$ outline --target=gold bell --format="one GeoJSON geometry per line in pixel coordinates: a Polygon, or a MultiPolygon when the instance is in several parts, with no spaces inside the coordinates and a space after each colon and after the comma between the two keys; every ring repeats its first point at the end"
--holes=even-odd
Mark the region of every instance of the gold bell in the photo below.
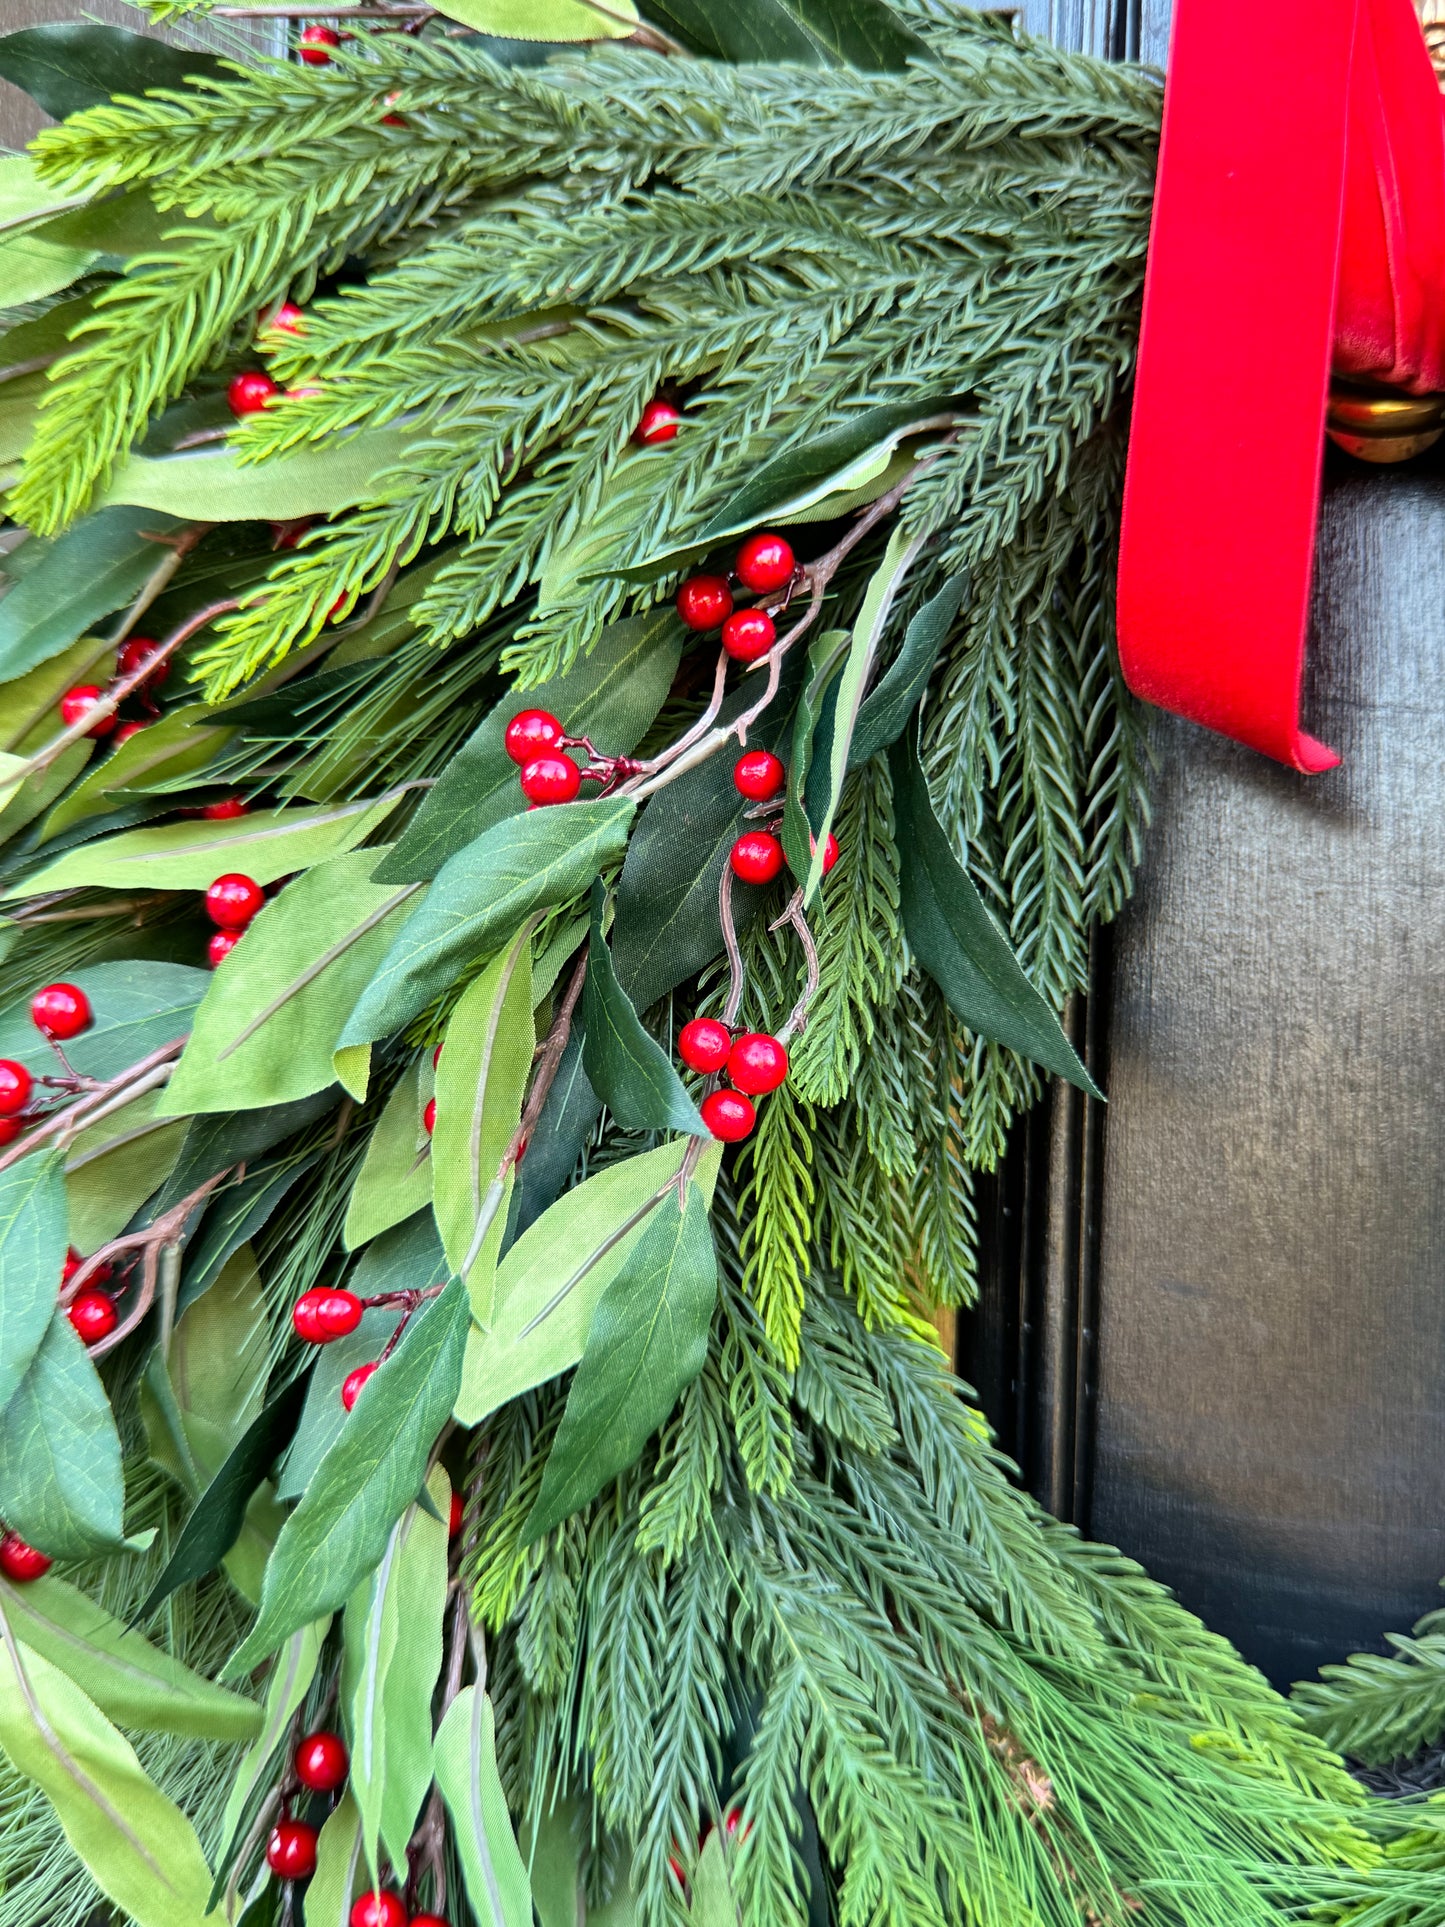
{"type": "Polygon", "coordinates": [[[1445,433],[1445,395],[1409,396],[1337,381],[1331,386],[1326,425],[1329,438],[1347,453],[1368,463],[1387,464],[1406,461],[1434,445],[1445,433]]]}

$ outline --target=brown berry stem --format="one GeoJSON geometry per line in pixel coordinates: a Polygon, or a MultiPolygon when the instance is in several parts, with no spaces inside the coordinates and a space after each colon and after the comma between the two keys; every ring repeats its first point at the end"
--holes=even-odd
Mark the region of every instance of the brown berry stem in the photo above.
{"type": "Polygon", "coordinates": [[[21,1159],[50,1138],[59,1135],[62,1148],[82,1131],[167,1080],[187,1039],[183,1037],[172,1040],[112,1079],[59,1110],[0,1155],[0,1171],[21,1159]]]}
{"type": "Polygon", "coordinates": [[[792,1037],[804,1029],[810,1004],[818,988],[820,977],[818,954],[803,908],[803,892],[801,888],[795,890],[783,912],[769,927],[771,933],[790,923],[797,934],[804,952],[806,973],[804,989],[784,1025],[776,1034],[779,1043],[786,1045],[792,1037]]]}
{"type": "Polygon", "coordinates": [[[192,1212],[239,1167],[228,1167],[207,1180],[142,1231],[125,1234],[104,1245],[82,1262],[60,1293],[60,1304],[68,1304],[96,1272],[128,1253],[138,1253],[142,1260],[142,1283],[134,1301],[113,1331],[88,1348],[93,1362],[118,1346],[142,1321],[154,1301],[162,1263],[172,1254],[178,1259],[180,1245],[192,1212]]]}
{"type": "Polygon", "coordinates": [[[719,915],[730,974],[729,992],[721,1021],[731,1030],[735,1025],[741,1005],[745,984],[745,970],[732,907],[732,889],[733,873],[730,863],[723,861],[719,888],[719,915]]]}

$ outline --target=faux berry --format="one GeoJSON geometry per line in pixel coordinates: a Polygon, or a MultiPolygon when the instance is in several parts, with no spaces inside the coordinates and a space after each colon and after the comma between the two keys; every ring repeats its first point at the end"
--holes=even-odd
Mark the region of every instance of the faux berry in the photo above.
{"type": "Polygon", "coordinates": [[[747,1137],[752,1130],[756,1120],[756,1110],[749,1098],[735,1091],[723,1089],[713,1092],[704,1099],[700,1108],[702,1119],[713,1137],[727,1143],[737,1142],[747,1137]]]}
{"type": "Polygon", "coordinates": [[[279,1821],[271,1831],[264,1855],[269,1866],[282,1880],[300,1880],[309,1878],[315,1871],[317,1856],[317,1830],[304,1821],[287,1818],[279,1821]]]}
{"type": "Polygon", "coordinates": [[[461,1530],[463,1521],[464,1505],[461,1493],[454,1490],[451,1494],[448,1523],[448,1537],[455,1538],[461,1530]]]}
{"type": "Polygon", "coordinates": [[[780,873],[784,864],[783,845],[774,834],[761,830],[750,830],[739,837],[733,845],[729,859],[733,873],[744,882],[762,885],[773,881],[780,873]]]}
{"type": "Polygon", "coordinates": [[[581,772],[571,758],[556,753],[548,753],[535,757],[522,769],[521,789],[531,802],[541,805],[568,803],[576,797],[580,788],[581,772]]]}
{"type": "Polygon", "coordinates": [[[734,768],[734,785],[743,796],[755,801],[768,801],[782,793],[786,779],[786,771],[780,759],[770,751],[759,749],[745,752],[737,761],[734,768]]]}
{"type": "Polygon", "coordinates": [[[261,370],[248,370],[237,374],[230,381],[227,388],[227,402],[234,416],[239,419],[251,414],[263,411],[280,391],[278,384],[261,370]]]}
{"type": "MultiPolygon", "coordinates": [[[[128,679],[145,668],[150,659],[158,652],[162,645],[154,639],[142,637],[130,637],[117,652],[116,667],[118,676],[128,679]]],[[[147,672],[140,688],[156,687],[167,679],[171,670],[171,659],[167,656],[147,672]]]]}
{"type": "Polygon", "coordinates": [[[32,998],[30,1006],[32,1021],[46,1037],[64,1042],[75,1037],[88,1028],[93,1020],[92,1008],[86,993],[78,986],[65,982],[56,982],[45,987],[32,998]]]}
{"type": "Polygon", "coordinates": [[[304,332],[305,318],[303,310],[294,303],[287,301],[281,304],[266,324],[267,331],[297,336],[304,332]]]}
{"type": "Polygon", "coordinates": [[[312,24],[305,27],[298,36],[297,49],[300,60],[305,64],[317,66],[330,64],[330,51],[341,44],[341,36],[336,30],[320,24],[312,24]]]}
{"type": "Polygon", "coordinates": [[[379,1361],[370,1361],[359,1366],[348,1375],[343,1382],[340,1395],[343,1407],[349,1413],[353,1408],[365,1385],[379,1367],[379,1361]]]}
{"type": "Polygon", "coordinates": [[[113,747],[118,748],[148,726],[144,722],[137,720],[130,720],[121,724],[115,732],[113,739],[113,747]]]}
{"type": "Polygon", "coordinates": [[[423,1112],[423,1126],[428,1138],[434,1134],[436,1118],[436,1101],[434,1097],[428,1100],[423,1112]]]}
{"type": "Polygon", "coordinates": [[[728,1027],[715,1019],[695,1018],[684,1025],[678,1036],[678,1053],[684,1063],[693,1070],[705,1074],[712,1074],[721,1070],[726,1063],[732,1046],[732,1037],[728,1027]]]}
{"type": "Polygon", "coordinates": [[[223,930],[240,930],[249,924],[264,902],[264,891],[252,878],[241,873],[227,873],[215,879],[205,892],[205,909],[212,922],[223,930]]]}
{"type": "MultiPolygon", "coordinates": [[[[80,724],[102,699],[102,691],[96,684],[81,684],[73,687],[61,697],[60,712],[63,721],[68,728],[80,724]]],[[[92,738],[101,738],[110,734],[116,728],[116,719],[113,711],[101,715],[85,733],[92,738]]]]}
{"type": "Polygon", "coordinates": [[[52,1562],[49,1557],[22,1539],[16,1532],[6,1530],[0,1541],[0,1573],[15,1583],[26,1583],[39,1578],[50,1568],[52,1562]]]}
{"type": "MultiPolygon", "coordinates": [[[[836,837],[830,832],[825,841],[822,862],[822,874],[827,875],[838,861],[839,849],[836,837]]],[[[816,851],[816,839],[810,836],[810,852],[816,851]]]]}
{"type": "Polygon", "coordinates": [[[434,1071],[438,1068],[442,1057],[444,1045],[444,1040],[438,1042],[434,1049],[432,1056],[432,1066],[434,1071]]]}
{"type": "Polygon", "coordinates": [[[407,1911],[402,1901],[395,1893],[388,1891],[375,1891],[361,1895],[353,1904],[349,1916],[350,1927],[407,1927],[407,1911]]]}
{"type": "Polygon", "coordinates": [[[207,948],[208,961],[212,969],[217,968],[239,943],[244,932],[239,930],[217,930],[209,940],[207,948]]]}
{"type": "Polygon", "coordinates": [[[294,1762],[297,1777],[309,1791],[324,1793],[334,1791],[346,1779],[349,1768],[349,1757],[345,1744],[339,1736],[330,1731],[318,1730],[303,1737],[296,1748],[294,1762]]]}
{"type": "Polygon", "coordinates": [[[409,1927],[449,1927],[449,1923],[442,1917],[431,1913],[412,1915],[409,1927]]]}
{"type": "Polygon", "coordinates": [[[292,1321],[297,1334],[307,1343],[324,1344],[347,1335],[360,1323],[364,1308],[360,1299],[350,1291],[325,1287],[312,1287],[293,1304],[292,1321]]]}
{"type": "Polygon", "coordinates": [[[749,538],[738,551],[735,563],[735,574],[744,586],[757,593],[768,593],[781,588],[791,581],[796,569],[794,553],[789,543],[780,535],[773,533],[760,533],[749,538]]]}
{"type": "Polygon", "coordinates": [[[675,438],[683,418],[681,412],[672,404],[661,398],[655,398],[644,407],[633,440],[645,446],[663,444],[675,438]]]}
{"type": "Polygon", "coordinates": [[[527,709],[516,714],[505,728],[504,745],[507,756],[518,765],[525,765],[543,754],[555,750],[562,740],[565,732],[559,719],[544,709],[527,709]]]}
{"type": "Polygon", "coordinates": [[[767,653],[776,639],[776,627],[770,616],[759,607],[733,611],[722,626],[722,647],[732,659],[746,663],[757,661],[767,653]]]}
{"type": "Polygon", "coordinates": [[[207,804],[200,813],[205,820],[218,821],[234,820],[249,814],[249,806],[243,797],[234,796],[207,804]]]}
{"type": "Polygon", "coordinates": [[[0,1059],[0,1116],[15,1116],[23,1110],[32,1090],[33,1082],[30,1072],[24,1064],[16,1060],[0,1059]]]}
{"type": "Polygon", "coordinates": [[[789,1067],[788,1052],[778,1039],[766,1033],[752,1032],[740,1036],[733,1045],[727,1062],[727,1075],[737,1090],[753,1096],[766,1094],[778,1088],[787,1078],[789,1067]]]}
{"type": "Polygon", "coordinates": [[[733,600],[730,588],[723,577],[711,575],[698,575],[684,582],[678,592],[676,606],[681,619],[689,628],[699,632],[711,631],[722,625],[732,612],[733,600]]]}
{"type": "Polygon", "coordinates": [[[21,1119],[10,1117],[0,1117],[0,1148],[15,1141],[22,1133],[24,1127],[21,1119]]]}
{"type": "Polygon", "coordinates": [[[730,1841],[747,1839],[752,1831],[751,1825],[744,1825],[741,1807],[732,1807],[726,1814],[724,1820],[724,1832],[730,1841]]]}
{"type": "Polygon", "coordinates": [[[87,1346],[95,1344],[115,1330],[118,1322],[118,1315],[113,1300],[103,1291],[87,1289],[81,1291],[66,1310],[73,1327],[87,1346]]]}

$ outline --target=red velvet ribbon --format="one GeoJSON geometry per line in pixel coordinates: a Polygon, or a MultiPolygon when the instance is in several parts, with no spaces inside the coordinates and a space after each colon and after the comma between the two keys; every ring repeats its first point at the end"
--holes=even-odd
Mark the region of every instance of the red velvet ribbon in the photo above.
{"type": "Polygon", "coordinates": [[[1445,391],[1445,114],[1412,0],[1177,0],[1131,432],[1120,555],[1118,629],[1124,676],[1138,695],[1310,773],[1334,767],[1338,755],[1298,725],[1330,370],[1419,393],[1445,391]]]}

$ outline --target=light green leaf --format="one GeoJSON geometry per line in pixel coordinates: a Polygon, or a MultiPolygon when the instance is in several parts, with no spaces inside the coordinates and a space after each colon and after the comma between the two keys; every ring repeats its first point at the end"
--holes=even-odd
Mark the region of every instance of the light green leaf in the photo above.
{"type": "MultiPolygon", "coordinates": [[[[471,1333],[455,1415],[462,1424],[473,1425],[513,1397],[572,1367],[582,1357],[596,1305],[641,1238],[649,1210],[679,1173],[688,1145],[674,1142],[606,1168],[562,1196],[513,1245],[498,1268],[490,1329],[471,1333]]],[[[720,1162],[720,1146],[713,1142],[704,1149],[691,1182],[710,1205],[720,1162]]]]}
{"type": "Polygon", "coordinates": [[[396,796],[327,807],[265,809],[229,822],[189,820],[148,827],[89,842],[64,854],[45,870],[12,889],[10,896],[27,896],[86,885],[114,889],[206,889],[218,875],[237,871],[264,885],[351,850],[375,830],[395,806],[396,796]]]}
{"type": "MultiPolygon", "coordinates": [[[[330,1616],[324,1616],[297,1630],[280,1650],[268,1679],[259,1730],[233,1774],[219,1837],[233,1848],[236,1834],[257,1789],[271,1778],[271,1767],[288,1735],[293,1715],[304,1699],[317,1669],[323,1643],[330,1626],[330,1616]]],[[[223,1867],[231,1857],[229,1852],[222,1857],[223,1867]]]]}
{"type": "Polygon", "coordinates": [[[132,1748],[77,1685],[39,1653],[24,1647],[14,1636],[0,1609],[0,1629],[5,1635],[0,1660],[0,1745],[18,1772],[39,1786],[51,1800],[71,1847],[108,1898],[138,1927],[204,1927],[212,1876],[191,1823],[144,1772],[132,1748]]]}
{"type": "Polygon", "coordinates": [[[34,1154],[0,1172],[0,1373],[0,1410],[6,1407],[32,1365],[52,1319],[67,1247],[67,1208],[61,1154],[53,1151],[34,1154]]]}
{"type": "Polygon", "coordinates": [[[254,1702],[217,1685],[157,1648],[82,1592],[50,1573],[18,1587],[0,1579],[0,1605],[18,1638],[79,1684],[102,1712],[122,1727],[234,1742],[252,1738],[261,1727],[261,1710],[254,1702]]]}
{"type": "Polygon", "coordinates": [[[585,891],[598,871],[622,855],[635,805],[630,798],[616,797],[538,809],[496,824],[443,866],[420,908],[408,921],[349,1018],[341,1047],[365,1045],[394,1032],[422,1010],[433,995],[451,982],[457,965],[500,950],[527,917],[585,891]]]}
{"type": "Polygon", "coordinates": [[[85,779],[56,806],[43,828],[46,840],[88,817],[114,809],[118,802],[150,787],[151,783],[202,770],[236,734],[235,730],[216,726],[217,711],[203,704],[188,704],[169,711],[105,754],[87,773],[85,779]]]}
{"type": "Polygon", "coordinates": [[[196,1013],[191,1037],[162,1100],[162,1110],[173,1115],[249,1109],[302,1098],[335,1083],[333,1052],[350,1009],[415,906],[421,886],[377,886],[369,881],[376,852],[363,849],[320,863],[294,879],[260,911],[242,941],[214,975],[212,987],[196,1013]]]}
{"type": "Polygon", "coordinates": [[[715,1827],[709,1836],[700,1856],[692,1878],[689,1905],[694,1927],[737,1927],[738,1911],[732,1892],[720,1830],[715,1827]]]}
{"type": "Polygon", "coordinates": [[[11,308],[44,299],[68,287],[100,259],[100,249],[46,240],[31,232],[0,233],[0,308],[11,308]]]}
{"type": "Polygon", "coordinates": [[[435,1777],[452,1820],[453,1839],[461,1862],[471,1909],[483,1927],[533,1927],[531,1888],[513,1830],[496,1762],[495,1721],[490,1698],[473,1685],[459,1692],[438,1729],[435,1744],[435,1777]]]}
{"type": "Polygon", "coordinates": [[[438,11],[476,30],[501,38],[556,42],[569,42],[625,38],[635,30],[639,18],[632,0],[446,0],[438,11]]]}
{"type": "Polygon", "coordinates": [[[283,1527],[268,1565],[257,1624],[226,1666],[225,1677],[239,1678],[292,1632],[322,1611],[340,1608],[359,1581],[379,1563],[393,1524],[421,1486],[429,1453],[455,1401],[470,1318],[465,1290],[457,1280],[417,1312],[393,1355],[365,1385],[340,1440],[326,1456],[300,1502],[283,1527]]]}
{"type": "Polygon", "coordinates": [[[123,1488],[119,1439],[106,1392],[83,1344],[66,1316],[54,1314],[37,1353],[0,1419],[0,1518],[30,1542],[56,1557],[78,1557],[120,1544],[123,1538],[123,1488]]]}
{"type": "Polygon", "coordinates": [[[148,1092],[74,1140],[65,1163],[70,1242],[86,1254],[124,1230],[135,1213],[164,1183],[177,1162],[186,1129],[184,1121],[156,1117],[159,1092],[148,1092]]]}
{"type": "Polygon", "coordinates": [[[410,1507],[394,1527],[377,1571],[359,1585],[346,1606],[341,1694],[351,1740],[350,1786],[361,1814],[363,1847],[373,1879],[379,1884],[378,1841],[382,1841],[394,1867],[404,1866],[407,1846],[431,1778],[431,1703],[442,1660],[442,1625],[447,1593],[447,1525],[451,1491],[445,1472],[437,1466],[428,1480],[428,1492],[441,1517],[435,1520],[417,1506],[410,1507]]]}
{"type": "Polygon", "coordinates": [[[304,1927],[348,1927],[350,1911],[358,1885],[362,1858],[361,1820],[355,1799],[348,1789],[323,1825],[318,1839],[317,1868],[306,1888],[304,1903],[304,1927]]]}
{"type": "Polygon", "coordinates": [[[22,676],[0,685],[0,748],[12,752],[31,752],[57,733],[62,724],[57,710],[61,696],[76,682],[90,679],[110,654],[109,646],[95,637],[83,637],[71,647],[22,676]]]}
{"type": "Polygon", "coordinates": [[[345,1246],[353,1250],[416,1213],[432,1200],[433,1164],[422,1119],[427,1094],[423,1092],[423,1070],[431,1068],[428,1056],[419,1055],[393,1090],[369,1140],[367,1150],[351,1194],[343,1234],[345,1246]]]}
{"type": "Polygon", "coordinates": [[[69,648],[100,619],[130,603],[169,552],[155,538],[185,526],[171,518],[123,507],[88,515],[46,547],[44,558],[0,601],[0,678],[9,681],[69,648]]]}
{"type": "MultiPolygon", "coordinates": [[[[406,458],[413,436],[406,428],[380,428],[341,435],[326,443],[262,462],[243,462],[238,451],[226,445],[154,458],[133,453],[119,463],[108,486],[95,498],[97,507],[126,504],[199,520],[221,522],[252,520],[288,521],[352,506],[374,493],[374,481],[382,470],[406,458]]],[[[0,288],[6,267],[0,257],[0,288]]]]}
{"type": "Polygon", "coordinates": [[[604,894],[600,881],[593,886],[591,928],[583,1003],[583,1064],[592,1087],[624,1129],[667,1129],[706,1137],[708,1130],[663,1047],[647,1032],[618,981],[602,930],[604,894]]]}
{"type": "MultiPolygon", "coordinates": [[[[66,193],[41,178],[33,158],[23,154],[6,154],[0,157],[0,232],[12,233],[81,204],[85,197],[66,193]]],[[[15,305],[0,293],[0,308],[15,305]]]]}
{"type": "Polygon", "coordinates": [[[465,993],[448,1025],[436,1074],[436,1111],[431,1160],[434,1174],[434,1211],[452,1271],[466,1281],[475,1319],[484,1323],[490,1310],[492,1285],[513,1173],[500,1166],[519,1122],[535,1046],[530,958],[532,930],[530,921],[465,993]]]}
{"type": "Polygon", "coordinates": [[[632,1464],[706,1362],[709,1329],[717,1295],[717,1269],[707,1205],[697,1184],[689,1185],[686,1207],[680,1211],[675,1193],[669,1193],[643,1224],[642,1232],[597,1303],[563,1417],[545,1469],[541,1491],[523,1530],[523,1544],[530,1544],[587,1504],[618,1474],[632,1464]]]}
{"type": "Polygon", "coordinates": [[[251,1246],[243,1244],[229,1258],[212,1287],[188,1307],[173,1332],[167,1362],[169,1377],[183,1421],[193,1461],[207,1484],[213,1479],[264,1405],[269,1370],[270,1338],[264,1289],[251,1246]]]}

